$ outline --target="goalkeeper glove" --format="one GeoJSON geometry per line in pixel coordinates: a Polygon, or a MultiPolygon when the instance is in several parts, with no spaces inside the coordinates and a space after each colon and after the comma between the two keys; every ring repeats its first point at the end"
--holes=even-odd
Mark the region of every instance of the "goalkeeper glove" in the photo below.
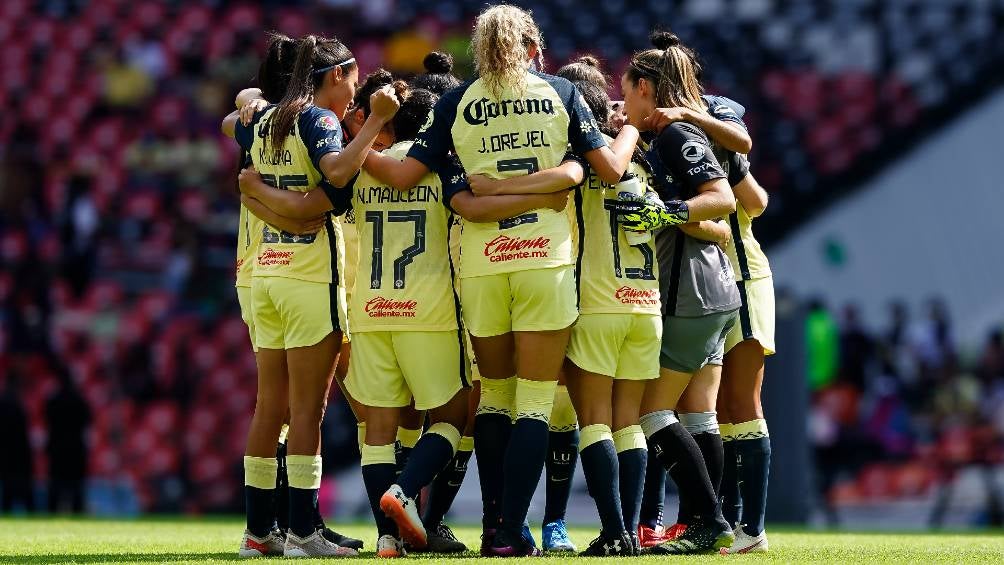
{"type": "Polygon", "coordinates": [[[665,227],[683,224],[689,222],[689,207],[685,201],[675,200],[664,202],[654,193],[650,192],[643,196],[638,196],[625,192],[620,192],[617,199],[606,199],[603,206],[617,217],[618,221],[625,229],[634,231],[655,230],[665,227]]]}

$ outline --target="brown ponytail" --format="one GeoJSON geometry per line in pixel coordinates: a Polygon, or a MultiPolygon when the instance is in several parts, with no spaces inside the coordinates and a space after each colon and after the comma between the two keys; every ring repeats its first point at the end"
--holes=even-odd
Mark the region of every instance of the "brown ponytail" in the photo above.
{"type": "Polygon", "coordinates": [[[632,58],[626,74],[634,85],[643,78],[651,82],[655,88],[656,104],[661,107],[684,107],[701,112],[707,112],[701,97],[703,90],[699,80],[701,68],[693,51],[684,45],[675,34],[667,31],[656,31],[649,37],[655,48],[636,53],[632,58]]]}
{"type": "Polygon", "coordinates": [[[277,153],[281,152],[286,138],[292,133],[297,116],[312,103],[314,92],[322,85],[327,72],[343,64],[347,70],[355,66],[353,55],[346,46],[336,39],[328,39],[307,34],[299,43],[295,61],[286,92],[271,118],[268,131],[272,148],[277,153]]]}

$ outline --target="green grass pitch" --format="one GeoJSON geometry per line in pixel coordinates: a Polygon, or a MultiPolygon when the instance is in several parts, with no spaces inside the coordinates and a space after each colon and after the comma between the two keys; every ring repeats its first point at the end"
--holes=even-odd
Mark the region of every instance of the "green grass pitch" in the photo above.
{"type": "MultiPolygon", "coordinates": [[[[17,518],[0,518],[0,563],[248,563],[235,557],[244,524],[238,519],[183,517],[128,520],[17,518]]],[[[644,563],[758,562],[822,562],[861,563],[1001,563],[1004,559],[1004,532],[910,534],[890,533],[842,533],[776,529],[770,531],[771,552],[765,555],[729,556],[710,555],[685,557],[649,556],[630,560],[644,563]]],[[[348,559],[354,563],[377,563],[373,556],[375,530],[368,525],[339,525],[338,530],[366,540],[366,548],[361,557],[348,559]]],[[[461,563],[486,562],[473,552],[461,558],[448,558],[440,555],[414,554],[408,558],[435,563],[461,563]]],[[[480,531],[475,526],[454,529],[468,546],[476,548],[480,531]]],[[[545,565],[568,563],[569,556],[498,561],[545,565]]],[[[572,528],[571,535],[581,550],[595,534],[592,529],[572,528]]],[[[623,562],[628,559],[577,558],[588,564],[623,562]]]]}

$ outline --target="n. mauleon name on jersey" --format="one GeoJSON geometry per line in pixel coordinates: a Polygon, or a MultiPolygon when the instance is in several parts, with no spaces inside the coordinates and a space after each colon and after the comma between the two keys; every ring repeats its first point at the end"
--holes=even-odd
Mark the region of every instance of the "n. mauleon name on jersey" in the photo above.
{"type": "Polygon", "coordinates": [[[263,266],[282,265],[290,265],[294,254],[294,251],[282,251],[269,248],[265,248],[259,255],[257,260],[259,265],[263,266]]]}
{"type": "Polygon", "coordinates": [[[658,306],[660,303],[659,289],[638,289],[627,286],[623,286],[615,291],[615,298],[623,304],[643,306],[658,306]]]}
{"type": "Polygon", "coordinates": [[[550,143],[547,142],[544,131],[541,130],[525,131],[522,135],[518,132],[510,132],[502,134],[490,136],[489,138],[482,138],[482,147],[477,151],[482,154],[486,153],[506,151],[525,148],[550,147],[550,143]]]}
{"type": "Polygon", "coordinates": [[[263,146],[259,147],[259,159],[260,163],[276,166],[280,165],[293,166],[293,161],[291,151],[288,149],[284,149],[280,151],[275,151],[268,147],[263,146]]]}
{"type": "Polygon", "coordinates": [[[417,301],[413,300],[398,300],[390,299],[378,296],[373,298],[365,303],[364,310],[370,318],[387,317],[391,317],[414,318],[416,315],[417,301]]]}
{"type": "Polygon", "coordinates": [[[373,204],[423,202],[440,202],[439,188],[425,185],[417,185],[410,190],[404,192],[385,186],[361,187],[357,189],[357,197],[362,204],[373,204]]]}
{"type": "Polygon", "coordinates": [[[484,255],[489,258],[490,262],[500,262],[520,259],[545,258],[549,256],[550,238],[540,237],[529,239],[500,235],[485,244],[484,255]]]}
{"type": "Polygon", "coordinates": [[[553,100],[547,98],[539,99],[518,99],[514,100],[506,99],[497,102],[491,101],[487,97],[473,100],[467,104],[463,111],[463,115],[466,122],[471,125],[482,125],[487,126],[491,119],[513,115],[536,114],[542,114],[555,115],[553,100]]]}

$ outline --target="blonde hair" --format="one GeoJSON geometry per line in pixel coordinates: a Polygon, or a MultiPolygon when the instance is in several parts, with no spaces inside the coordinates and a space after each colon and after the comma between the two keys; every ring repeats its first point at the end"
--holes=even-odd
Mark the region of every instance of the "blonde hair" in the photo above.
{"type": "Polygon", "coordinates": [[[542,59],[539,54],[543,47],[542,36],[530,12],[515,6],[503,4],[488,7],[477,17],[473,31],[471,48],[474,56],[475,66],[491,95],[496,99],[500,98],[506,87],[511,87],[520,95],[526,90],[525,75],[527,68],[526,63],[530,46],[535,44],[538,48],[538,61],[542,66],[542,59]]]}
{"type": "Polygon", "coordinates": [[[692,50],[682,44],[676,35],[666,31],[658,31],[649,36],[656,48],[636,53],[632,58],[626,73],[634,85],[643,77],[654,85],[656,104],[661,107],[685,107],[698,112],[706,112],[706,107],[702,99],[703,89],[699,81],[701,68],[692,50]]]}

